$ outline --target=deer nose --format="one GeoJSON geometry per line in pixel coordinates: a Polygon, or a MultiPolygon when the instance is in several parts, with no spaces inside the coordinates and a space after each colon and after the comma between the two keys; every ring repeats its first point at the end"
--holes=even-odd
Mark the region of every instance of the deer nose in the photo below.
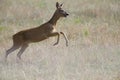
{"type": "Polygon", "coordinates": [[[67,13],[66,15],[68,16],[70,14],[67,13]]]}

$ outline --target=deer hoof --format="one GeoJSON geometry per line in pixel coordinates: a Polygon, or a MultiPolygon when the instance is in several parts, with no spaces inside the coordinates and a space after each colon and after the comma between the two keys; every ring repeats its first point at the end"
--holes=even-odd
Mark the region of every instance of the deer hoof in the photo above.
{"type": "Polygon", "coordinates": [[[52,45],[54,46],[58,44],[59,43],[55,43],[55,44],[52,45]]]}

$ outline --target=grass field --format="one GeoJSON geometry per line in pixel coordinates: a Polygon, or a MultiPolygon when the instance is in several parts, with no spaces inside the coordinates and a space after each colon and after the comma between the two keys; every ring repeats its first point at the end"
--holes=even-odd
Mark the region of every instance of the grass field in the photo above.
{"type": "Polygon", "coordinates": [[[120,0],[0,0],[0,80],[120,80],[120,0]],[[18,62],[16,59],[16,55],[18,50],[10,54],[8,58],[8,63],[4,62],[4,58],[6,50],[12,46],[12,35],[19,31],[31,28],[38,26],[47,21],[51,18],[55,10],[55,3],[58,2],[64,3],[63,9],[70,14],[67,18],[63,18],[58,21],[56,28],[58,31],[62,31],[66,33],[69,40],[69,45],[67,48],[65,45],[65,41],[61,35],[60,42],[57,46],[53,46],[57,38],[50,38],[44,41],[38,43],[34,43],[30,44],[28,48],[22,56],[22,61],[18,62]]]}

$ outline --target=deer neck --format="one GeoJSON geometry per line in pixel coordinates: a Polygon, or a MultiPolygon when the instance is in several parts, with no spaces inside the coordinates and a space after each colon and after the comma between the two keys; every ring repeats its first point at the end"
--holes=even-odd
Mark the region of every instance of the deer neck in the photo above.
{"type": "Polygon", "coordinates": [[[56,24],[60,17],[59,16],[56,12],[55,12],[51,19],[49,21],[50,24],[55,25],[56,25],[56,24]]]}

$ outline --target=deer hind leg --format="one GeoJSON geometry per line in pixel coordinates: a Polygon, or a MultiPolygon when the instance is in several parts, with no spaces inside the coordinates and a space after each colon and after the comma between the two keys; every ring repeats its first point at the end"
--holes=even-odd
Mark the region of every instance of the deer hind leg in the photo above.
{"type": "Polygon", "coordinates": [[[64,37],[66,41],[66,46],[68,46],[68,39],[65,33],[64,32],[60,32],[64,37]]]}
{"type": "Polygon", "coordinates": [[[21,47],[21,46],[24,41],[23,36],[18,34],[14,34],[16,35],[13,35],[13,46],[9,49],[6,51],[6,56],[5,54],[6,61],[8,56],[11,52],[12,52],[21,47]]]}
{"type": "Polygon", "coordinates": [[[21,41],[21,37],[18,36],[18,37],[14,35],[13,38],[13,45],[10,49],[9,48],[6,52],[5,58],[7,59],[8,55],[17,49],[20,48],[21,44],[21,42],[20,44],[18,40],[20,39],[21,41]]]}
{"type": "Polygon", "coordinates": [[[6,58],[7,60],[8,55],[20,47],[21,46],[15,45],[14,44],[11,48],[6,51],[5,59],[6,58]]]}
{"type": "Polygon", "coordinates": [[[21,59],[21,56],[28,46],[28,44],[23,44],[21,47],[21,48],[17,55],[18,58],[21,59]]]}

